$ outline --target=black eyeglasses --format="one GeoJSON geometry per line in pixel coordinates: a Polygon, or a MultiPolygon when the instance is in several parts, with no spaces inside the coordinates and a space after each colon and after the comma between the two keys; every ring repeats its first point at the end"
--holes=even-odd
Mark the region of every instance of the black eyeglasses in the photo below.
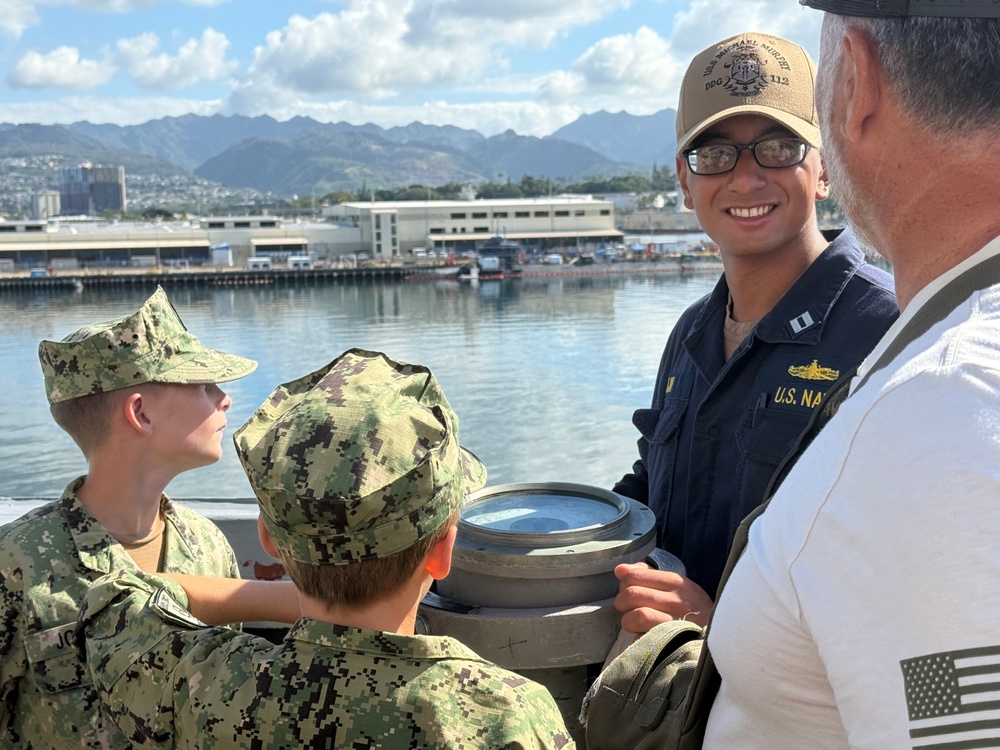
{"type": "Polygon", "coordinates": [[[794,166],[803,162],[810,148],[803,140],[793,137],[777,137],[764,139],[747,145],[713,144],[685,150],[683,154],[690,170],[697,175],[715,175],[727,173],[735,168],[742,151],[749,150],[760,167],[776,169],[794,166]]]}

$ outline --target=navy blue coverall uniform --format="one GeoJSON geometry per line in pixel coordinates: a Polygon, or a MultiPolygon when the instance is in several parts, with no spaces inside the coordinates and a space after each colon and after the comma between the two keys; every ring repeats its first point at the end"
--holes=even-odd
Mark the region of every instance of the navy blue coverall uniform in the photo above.
{"type": "Polygon", "coordinates": [[[678,556],[685,564],[688,577],[714,596],[739,522],[764,499],[769,480],[806,425],[810,414],[839,375],[860,364],[898,316],[891,275],[867,263],[854,235],[845,229],[799,278],[726,361],[722,339],[730,290],[723,275],[713,292],[687,309],[674,327],[661,360],[651,409],[637,409],[632,420],[640,432],[639,459],[613,490],[647,504],[656,514],[659,546],[678,556]]]}

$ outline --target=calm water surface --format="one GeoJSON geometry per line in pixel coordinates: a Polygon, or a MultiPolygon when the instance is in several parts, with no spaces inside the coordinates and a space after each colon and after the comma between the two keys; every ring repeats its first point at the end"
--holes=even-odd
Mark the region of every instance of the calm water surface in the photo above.
{"type": "MultiPolygon", "coordinates": [[[[632,410],[648,405],[659,358],[669,332],[682,310],[713,287],[718,276],[709,273],[692,275],[562,277],[483,282],[476,288],[456,282],[401,283],[380,285],[170,290],[170,296],[186,324],[206,345],[254,358],[261,364],[251,376],[227,385],[233,398],[224,458],[217,464],[178,476],[167,490],[177,498],[250,497],[252,493],[234,452],[230,436],[278,384],[320,368],[348,347],[365,347],[432,368],[459,417],[461,442],[485,461],[490,483],[564,481],[610,487],[635,461],[637,432],[631,423],[632,410]]],[[[56,497],[71,479],[87,470],[78,449],[50,418],[36,355],[40,339],[59,339],[84,324],[132,312],[140,306],[148,292],[86,291],[80,293],[0,294],[0,497],[56,497]]]]}

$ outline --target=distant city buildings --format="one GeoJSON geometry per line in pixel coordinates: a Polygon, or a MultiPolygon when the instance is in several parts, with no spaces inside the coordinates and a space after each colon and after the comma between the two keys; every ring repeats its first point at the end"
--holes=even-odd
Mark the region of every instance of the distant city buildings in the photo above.
{"type": "Polygon", "coordinates": [[[72,168],[63,168],[60,172],[60,191],[61,213],[67,215],[94,215],[109,211],[126,211],[125,167],[102,167],[82,166],[72,168]]]}
{"type": "Polygon", "coordinates": [[[61,212],[61,197],[59,192],[52,190],[47,190],[36,193],[32,195],[29,213],[29,217],[34,220],[42,221],[59,216],[61,212]]]}

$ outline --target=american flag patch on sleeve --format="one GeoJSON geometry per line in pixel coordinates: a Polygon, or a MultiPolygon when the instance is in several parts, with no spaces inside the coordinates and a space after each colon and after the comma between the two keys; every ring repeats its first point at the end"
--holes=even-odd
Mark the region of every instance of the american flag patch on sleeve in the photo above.
{"type": "Polygon", "coordinates": [[[909,720],[909,734],[914,750],[970,750],[974,748],[1000,748],[1000,646],[933,654],[901,661],[909,720]]]}

